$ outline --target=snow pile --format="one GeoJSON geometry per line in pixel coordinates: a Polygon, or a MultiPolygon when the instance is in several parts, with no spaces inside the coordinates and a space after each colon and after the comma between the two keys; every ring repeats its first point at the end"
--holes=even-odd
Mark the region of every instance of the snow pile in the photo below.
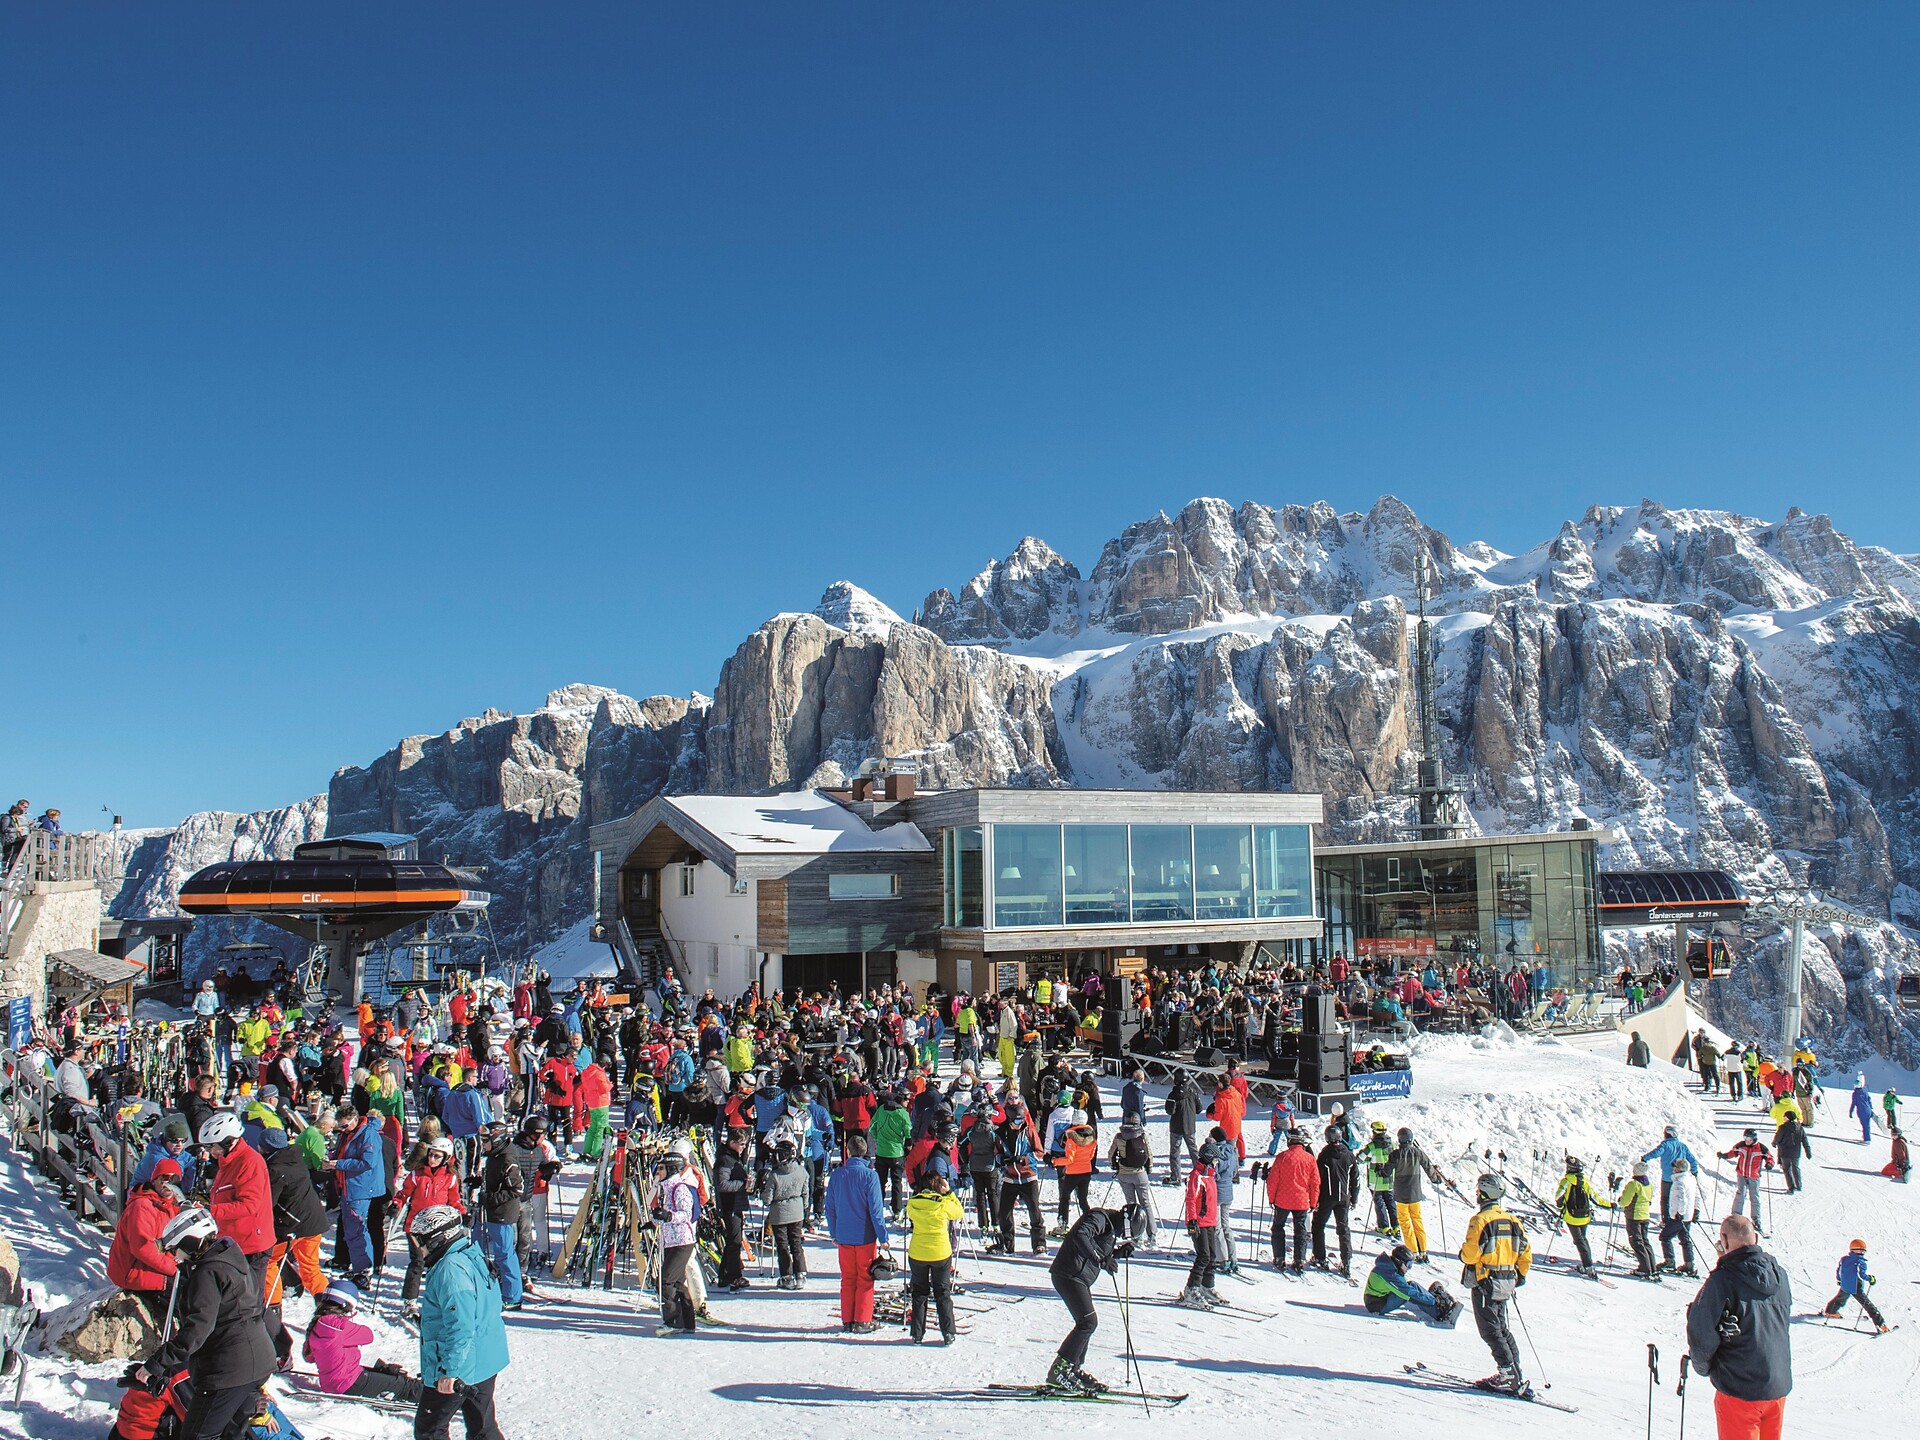
{"type": "Polygon", "coordinates": [[[592,939],[593,918],[588,916],[575,923],[550,942],[536,950],[530,958],[531,964],[550,975],[556,984],[591,977],[610,977],[617,973],[613,952],[606,943],[592,939]]]}
{"type": "Polygon", "coordinates": [[[1716,1147],[1714,1116],[1695,1091],[1680,1086],[1684,1073],[1660,1061],[1644,1071],[1554,1040],[1520,1037],[1502,1025],[1475,1036],[1421,1036],[1413,1044],[1414,1095],[1361,1108],[1362,1120],[1384,1119],[1391,1130],[1410,1126],[1437,1165],[1468,1192],[1474,1176],[1491,1163],[1543,1190],[1563,1173],[1565,1157],[1577,1154],[1595,1176],[1630,1175],[1632,1163],[1658,1143],[1669,1123],[1705,1164],[1716,1147]]]}

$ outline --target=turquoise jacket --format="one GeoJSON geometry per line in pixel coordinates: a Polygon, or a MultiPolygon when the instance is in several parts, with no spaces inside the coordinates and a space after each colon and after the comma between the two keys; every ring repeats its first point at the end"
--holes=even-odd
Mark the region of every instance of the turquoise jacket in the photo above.
{"type": "Polygon", "coordinates": [[[420,1373],[423,1384],[430,1387],[447,1375],[466,1384],[477,1384],[499,1373],[508,1364],[506,1333],[502,1316],[500,1291],[480,1251],[471,1238],[463,1237],[452,1245],[428,1274],[422,1299],[420,1327],[420,1373]]]}

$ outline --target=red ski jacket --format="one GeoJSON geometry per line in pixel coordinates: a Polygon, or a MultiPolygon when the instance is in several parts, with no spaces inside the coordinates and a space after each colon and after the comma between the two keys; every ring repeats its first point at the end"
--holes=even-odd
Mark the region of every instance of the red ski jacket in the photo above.
{"type": "Polygon", "coordinates": [[[1288,1145],[1267,1172],[1265,1183],[1269,1198],[1275,1211],[1304,1211],[1314,1209],[1318,1204],[1320,1188],[1318,1163],[1310,1148],[1304,1145],[1288,1145]]]}
{"type": "Polygon", "coordinates": [[[127,1291],[161,1291],[167,1288],[178,1267],[173,1257],[159,1249],[157,1242],[166,1224],[178,1213],[178,1207],[168,1198],[143,1184],[130,1192],[115,1230],[107,1264],[107,1276],[111,1283],[127,1291]]]}
{"type": "Polygon", "coordinates": [[[237,1140],[219,1164],[207,1205],[217,1224],[219,1234],[234,1240],[244,1254],[251,1256],[272,1249],[275,1243],[270,1182],[264,1159],[243,1140],[237,1140]]]}
{"type": "Polygon", "coordinates": [[[1195,1228],[1219,1228],[1219,1211],[1216,1182],[1213,1170],[1207,1166],[1195,1166],[1189,1177],[1185,1194],[1184,1217],[1187,1224],[1195,1228]]]}

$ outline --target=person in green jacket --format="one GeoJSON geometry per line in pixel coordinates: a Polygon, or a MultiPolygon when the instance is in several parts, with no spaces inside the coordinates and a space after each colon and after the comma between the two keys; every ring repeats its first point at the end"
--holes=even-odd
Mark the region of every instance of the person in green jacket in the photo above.
{"type": "Polygon", "coordinates": [[[1367,1180],[1373,1201],[1376,1219],[1375,1234],[1398,1239],[1400,1234],[1392,1198],[1393,1181],[1392,1174],[1393,1147],[1388,1138],[1386,1122],[1377,1120],[1372,1123],[1369,1143],[1361,1150],[1359,1158],[1366,1167],[1367,1180]]]}
{"type": "Polygon", "coordinates": [[[735,1076],[752,1071],[755,1063],[755,1050],[751,1027],[743,1026],[732,1034],[726,1043],[724,1055],[724,1063],[731,1074],[735,1076]]]}
{"type": "Polygon", "coordinates": [[[1899,1097],[1895,1089],[1889,1087],[1883,1095],[1881,1103],[1889,1135],[1898,1129],[1898,1115],[1899,1097]]]}
{"type": "Polygon", "coordinates": [[[913,1124],[903,1096],[897,1089],[889,1089],[883,1098],[881,1108],[875,1113],[870,1129],[875,1171],[887,1193],[890,1214],[896,1218],[902,1214],[904,1205],[904,1160],[913,1124]]]}
{"type": "Polygon", "coordinates": [[[1651,1212],[1658,1194],[1648,1181],[1648,1165],[1644,1160],[1635,1163],[1632,1177],[1622,1189],[1615,1202],[1625,1220],[1628,1240],[1636,1260],[1635,1278],[1657,1280],[1655,1259],[1648,1235],[1651,1212]]]}

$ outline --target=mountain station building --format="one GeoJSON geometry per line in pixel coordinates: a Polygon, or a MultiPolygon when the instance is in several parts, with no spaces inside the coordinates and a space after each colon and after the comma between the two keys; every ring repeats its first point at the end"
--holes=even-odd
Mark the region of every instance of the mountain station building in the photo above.
{"type": "Polygon", "coordinates": [[[734,997],[757,980],[764,990],[862,989],[891,981],[972,993],[1085,973],[1125,976],[1152,967],[1244,962],[1256,955],[1310,964],[1340,950],[1352,958],[1393,957],[1404,967],[1455,956],[1545,960],[1564,985],[1598,978],[1602,965],[1594,856],[1605,830],[1319,848],[1313,840],[1324,813],[1320,796],[1257,792],[991,788],[917,792],[911,773],[860,777],[849,790],[806,790],[766,796],[660,796],[627,818],[594,827],[596,921],[631,973],[647,973],[651,956],[670,959],[691,991],[734,997]]]}

